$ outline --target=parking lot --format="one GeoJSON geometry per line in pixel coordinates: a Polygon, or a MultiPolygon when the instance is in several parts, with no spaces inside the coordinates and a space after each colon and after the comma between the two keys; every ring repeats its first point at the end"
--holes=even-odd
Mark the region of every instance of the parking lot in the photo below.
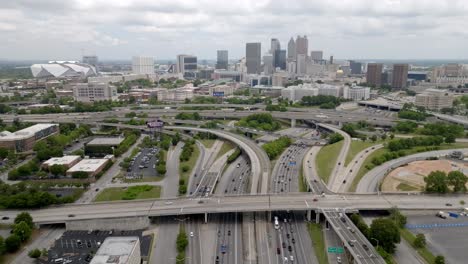
{"type": "Polygon", "coordinates": [[[108,236],[136,236],[140,238],[141,255],[144,259],[148,257],[151,243],[151,236],[143,236],[141,230],[133,231],[122,231],[118,230],[112,231],[105,231],[95,230],[93,231],[66,231],[60,238],[56,240],[53,246],[49,250],[48,254],[49,258],[48,261],[41,263],[57,263],[56,259],[63,259],[66,263],[75,264],[85,264],[90,262],[94,253],[96,253],[100,246],[108,236]]]}
{"type": "Polygon", "coordinates": [[[131,163],[129,169],[127,169],[127,178],[133,178],[152,177],[158,176],[156,170],[156,164],[158,161],[156,157],[159,152],[159,148],[142,148],[140,152],[133,158],[131,163]]]}
{"type": "Polygon", "coordinates": [[[466,234],[468,231],[468,216],[459,216],[458,218],[448,217],[444,219],[435,216],[435,212],[432,214],[407,215],[407,228],[414,234],[423,233],[426,237],[429,250],[435,254],[433,255],[444,255],[446,259],[446,263],[466,263],[466,259],[468,258],[468,252],[466,249],[466,234]]]}

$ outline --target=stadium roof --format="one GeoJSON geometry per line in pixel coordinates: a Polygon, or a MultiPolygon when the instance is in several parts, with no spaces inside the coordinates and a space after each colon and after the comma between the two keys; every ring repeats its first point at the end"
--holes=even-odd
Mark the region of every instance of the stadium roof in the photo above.
{"type": "Polygon", "coordinates": [[[96,76],[96,68],[93,66],[88,64],[66,61],[62,62],[53,62],[46,64],[34,64],[30,67],[32,73],[35,78],[53,78],[76,77],[85,77],[96,76]]]}

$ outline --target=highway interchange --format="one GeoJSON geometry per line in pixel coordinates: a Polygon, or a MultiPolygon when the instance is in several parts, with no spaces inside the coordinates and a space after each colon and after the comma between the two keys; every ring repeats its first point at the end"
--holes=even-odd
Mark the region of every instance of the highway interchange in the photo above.
{"type": "MultiPolygon", "coordinates": [[[[440,197],[424,195],[378,194],[377,185],[389,170],[413,160],[438,155],[446,155],[447,151],[421,153],[396,160],[368,172],[358,186],[357,192],[372,193],[367,195],[351,194],[332,194],[346,192],[367,152],[361,152],[345,167],[345,161],[351,139],[348,135],[334,126],[320,123],[321,128],[344,135],[345,142],[333,170],[330,182],[327,187],[314,175],[304,176],[312,193],[299,193],[299,170],[303,160],[311,163],[317,152],[309,152],[308,147],[297,142],[286,150],[276,162],[272,172],[270,161],[265,152],[255,142],[237,134],[222,130],[205,129],[191,126],[166,126],[165,129],[205,132],[209,132],[234,143],[245,153],[225,169],[224,165],[227,155],[216,160],[213,156],[205,157],[205,149],[201,150],[201,157],[191,177],[187,197],[176,198],[174,192],[166,193],[162,199],[140,201],[70,205],[31,211],[35,221],[39,224],[63,223],[71,220],[96,219],[136,216],[160,216],[175,217],[194,216],[185,224],[193,234],[189,251],[189,263],[206,263],[203,254],[200,226],[203,220],[195,215],[210,214],[209,218],[217,227],[212,263],[239,263],[254,259],[261,263],[315,263],[315,258],[304,221],[306,211],[322,212],[350,251],[358,263],[382,263],[370,244],[345,215],[347,223],[342,221],[337,212],[353,212],[357,210],[377,210],[388,209],[396,206],[403,210],[446,209],[445,203],[457,203],[466,196],[440,197]],[[253,233],[243,230],[252,217],[255,211],[255,245],[251,245],[253,233]],[[280,228],[276,229],[273,223],[275,215],[280,221],[280,228]],[[357,241],[355,246],[349,246],[349,241],[357,241]],[[364,244],[371,248],[365,250],[364,244]]],[[[386,126],[393,124],[395,118],[373,116],[368,114],[316,109],[291,109],[290,112],[272,112],[274,118],[312,120],[316,122],[351,122],[362,120],[386,126]]],[[[94,113],[37,115],[20,115],[21,120],[33,122],[71,122],[103,125],[102,120],[116,117],[123,121],[128,109],[118,109],[118,111],[94,113]]],[[[200,115],[206,118],[238,118],[250,115],[254,111],[226,111],[200,110],[200,115]]],[[[179,112],[194,112],[171,109],[145,109],[149,119],[174,117],[179,112]]],[[[253,108],[262,106],[229,105],[229,107],[253,108]]],[[[4,211],[4,215],[14,217],[17,211],[4,211]]],[[[318,139],[304,139],[304,143],[319,143],[318,139]]],[[[119,124],[107,124],[126,128],[137,128],[133,126],[119,124]]],[[[171,230],[176,231],[178,225],[167,223],[171,230]]],[[[4,121],[12,120],[17,116],[5,115],[4,121]]],[[[254,133],[263,133],[259,131],[247,131],[254,133]]],[[[191,121],[180,122],[187,125],[191,121]]],[[[291,136],[297,140],[299,136],[291,136]]],[[[200,105],[187,105],[193,107],[200,105]]]]}

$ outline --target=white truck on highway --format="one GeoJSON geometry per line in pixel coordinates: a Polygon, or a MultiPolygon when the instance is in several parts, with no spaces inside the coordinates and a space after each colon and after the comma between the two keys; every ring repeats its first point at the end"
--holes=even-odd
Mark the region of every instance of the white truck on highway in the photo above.
{"type": "Polygon", "coordinates": [[[435,215],[438,217],[443,218],[441,219],[446,219],[447,217],[447,213],[443,212],[444,211],[440,211],[435,215]]]}

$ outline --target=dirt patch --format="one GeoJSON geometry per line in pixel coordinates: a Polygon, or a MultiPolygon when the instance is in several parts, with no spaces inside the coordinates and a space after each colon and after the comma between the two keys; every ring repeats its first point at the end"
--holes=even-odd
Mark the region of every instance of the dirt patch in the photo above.
{"type": "Polygon", "coordinates": [[[417,191],[422,191],[425,185],[424,177],[428,175],[433,171],[439,170],[447,173],[455,170],[459,170],[466,174],[468,170],[468,164],[447,160],[432,160],[426,161],[416,161],[395,169],[386,176],[382,184],[381,189],[383,191],[391,192],[400,191],[408,191],[412,190],[417,191]]]}

